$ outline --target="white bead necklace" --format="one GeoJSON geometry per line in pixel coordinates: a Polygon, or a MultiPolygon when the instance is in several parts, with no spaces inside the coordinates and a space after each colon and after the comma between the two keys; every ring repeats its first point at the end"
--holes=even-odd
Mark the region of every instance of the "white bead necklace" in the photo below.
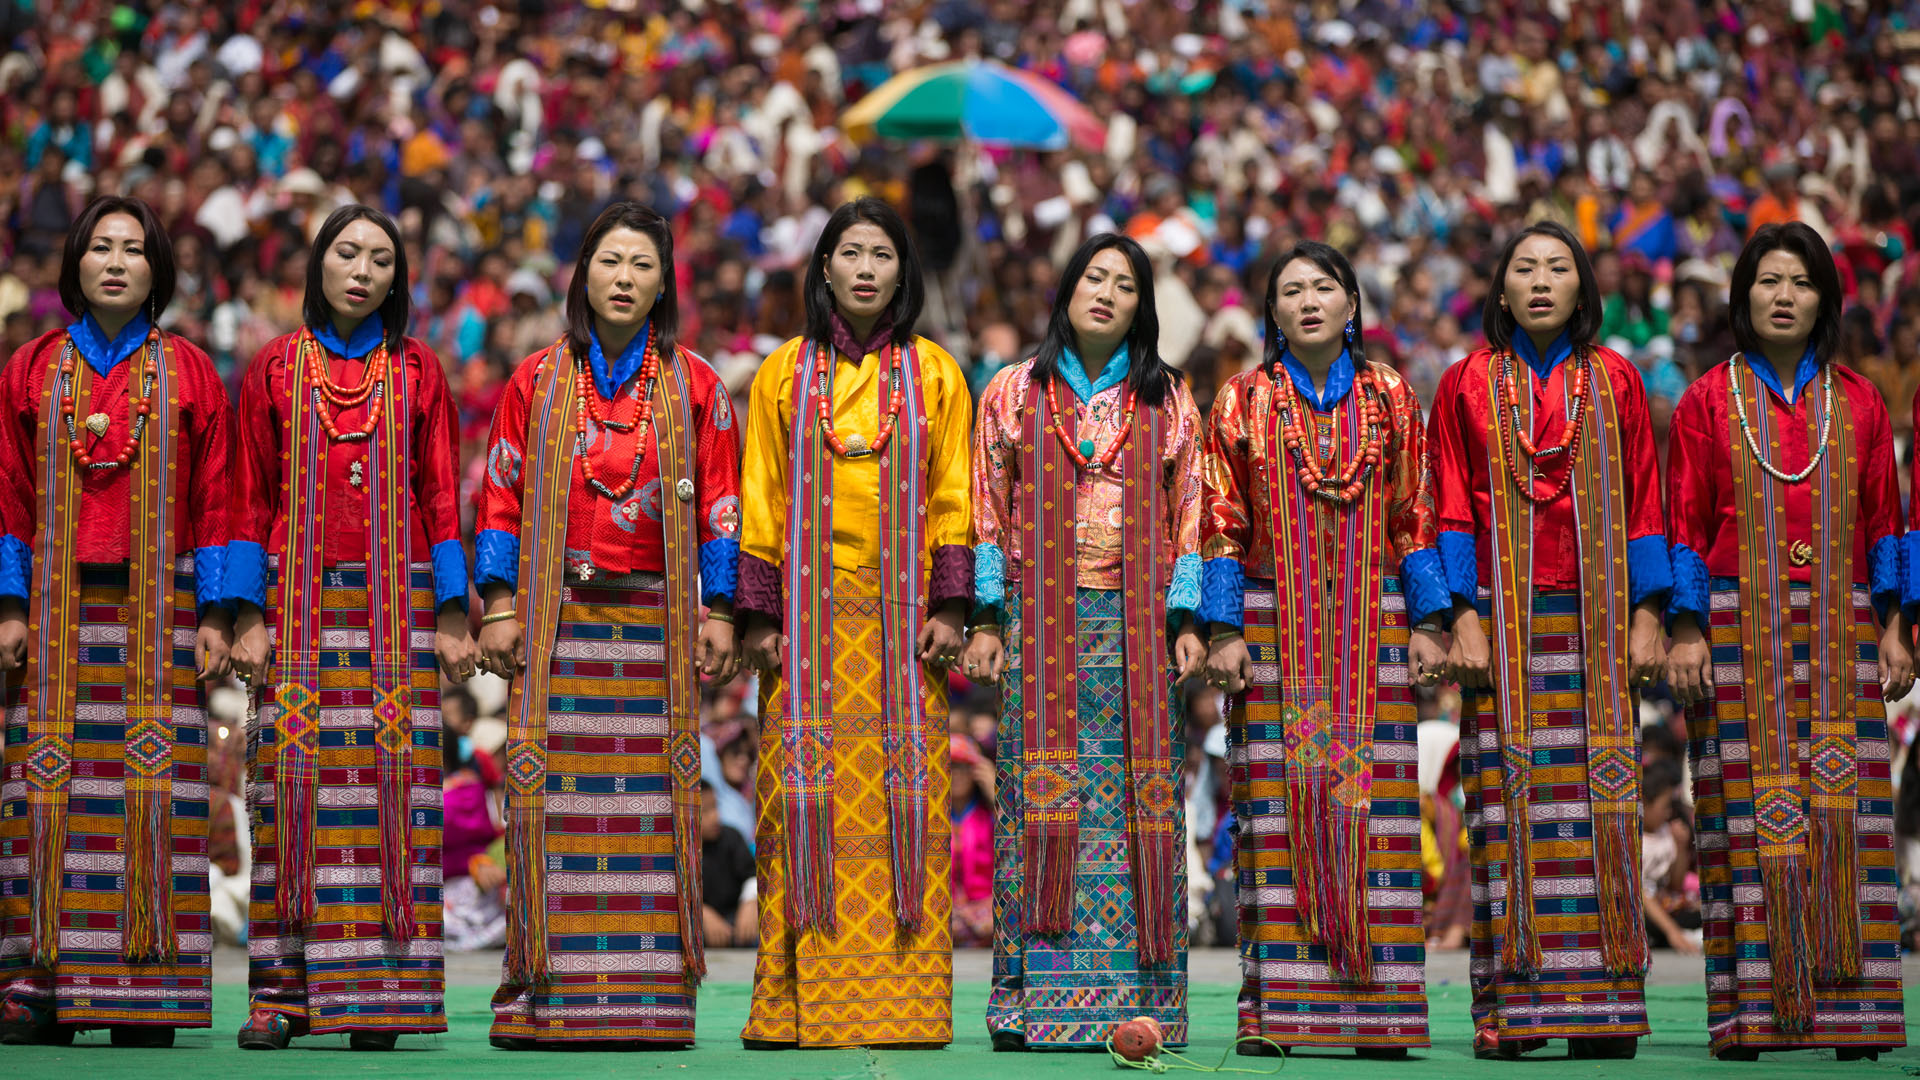
{"type": "Polygon", "coordinates": [[[1832,363],[1823,365],[1823,385],[1824,405],[1822,423],[1817,448],[1807,466],[1798,473],[1788,474],[1767,460],[1757,442],[1745,408],[1740,372],[1744,357],[1736,356],[1729,361],[1732,394],[1745,441],[1753,457],[1762,468],[1776,479],[1789,484],[1799,483],[1808,478],[1822,460],[1826,451],[1834,410],[1832,375],[1832,363]]]}

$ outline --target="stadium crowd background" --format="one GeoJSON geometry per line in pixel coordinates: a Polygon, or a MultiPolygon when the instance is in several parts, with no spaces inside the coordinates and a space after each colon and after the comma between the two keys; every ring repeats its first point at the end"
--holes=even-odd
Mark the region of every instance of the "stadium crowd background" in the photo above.
{"type": "MultiPolygon", "coordinates": [[[[1475,346],[1490,254],[1513,228],[1546,216],[1570,225],[1594,253],[1605,302],[1604,337],[1645,372],[1658,426],[1692,378],[1733,351],[1724,313],[1728,272],[1746,234],[1763,223],[1800,217],[1833,243],[1847,286],[1844,361],[1869,374],[1886,395],[1904,461],[1920,352],[1920,3],[1891,0],[1618,0],[1058,0],[841,0],[349,3],[179,0],[155,4],[0,2],[0,332],[6,351],[67,320],[56,293],[57,250],[69,222],[92,193],[135,193],[159,209],[174,238],[181,284],[163,323],[207,347],[231,382],[261,343],[297,324],[307,238],[334,205],[364,201],[396,215],[410,247],[418,335],[437,349],[458,395],[469,486],[477,485],[492,405],[514,364],[561,333],[565,274],[585,226],[610,199],[636,197],[675,219],[683,336],[742,396],[761,358],[802,325],[799,268],[832,207],[858,194],[880,194],[907,212],[933,279],[924,331],[959,357],[977,387],[1040,340],[1061,259],[1086,234],[1112,228],[1142,239],[1156,259],[1163,356],[1188,372],[1203,408],[1221,382],[1259,356],[1259,296],[1274,255],[1305,235],[1348,250],[1364,282],[1368,355],[1394,363],[1429,400],[1443,368],[1475,346]],[[926,62],[992,56],[1066,85],[1108,124],[1105,147],[1046,153],[852,142],[835,127],[843,108],[892,74],[926,62]]],[[[1194,860],[1220,882],[1221,766],[1195,727],[1194,860]]],[[[992,707],[972,698],[956,710],[956,736],[978,746],[974,801],[992,800],[992,707]]],[[[751,743],[751,699],[737,687],[712,706],[715,744],[751,743]]],[[[1434,879],[1459,868],[1442,779],[1429,820],[1434,879]]],[[[1920,848],[1920,779],[1901,785],[1902,851],[1920,848]]],[[[1657,703],[1650,717],[1670,760],[1685,727],[1657,703]]],[[[1443,723],[1453,705],[1441,694],[1422,708],[1443,723]]],[[[1684,864],[1660,883],[1686,898],[1684,864]]],[[[1215,702],[1195,701],[1196,724],[1218,716],[1215,702]]],[[[1913,714],[1903,706],[1896,728],[1910,742],[1913,714]]]]}

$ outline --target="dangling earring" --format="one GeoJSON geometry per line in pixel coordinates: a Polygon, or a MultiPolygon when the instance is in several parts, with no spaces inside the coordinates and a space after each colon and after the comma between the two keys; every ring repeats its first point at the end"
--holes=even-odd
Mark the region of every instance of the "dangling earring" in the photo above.
{"type": "Polygon", "coordinates": [[[1274,333],[1275,340],[1278,347],[1281,351],[1286,351],[1288,343],[1283,331],[1276,327],[1274,333]]]}
{"type": "Polygon", "coordinates": [[[1345,326],[1345,340],[1350,343],[1354,340],[1355,330],[1354,319],[1350,317],[1345,326]]]}

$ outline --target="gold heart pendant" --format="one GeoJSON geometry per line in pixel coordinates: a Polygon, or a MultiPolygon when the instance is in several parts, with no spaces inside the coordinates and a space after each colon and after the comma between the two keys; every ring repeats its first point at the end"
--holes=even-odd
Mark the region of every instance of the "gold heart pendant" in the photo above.
{"type": "Polygon", "coordinates": [[[109,426],[109,416],[104,413],[93,413],[86,418],[84,426],[96,436],[104,436],[109,426]]]}

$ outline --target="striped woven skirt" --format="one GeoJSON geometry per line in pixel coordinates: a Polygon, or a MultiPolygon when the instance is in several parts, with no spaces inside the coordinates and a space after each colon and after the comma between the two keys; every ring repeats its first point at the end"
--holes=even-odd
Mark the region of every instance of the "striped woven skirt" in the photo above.
{"type": "MultiPolygon", "coordinates": [[[[255,829],[249,939],[251,1008],[279,1012],[316,1034],[345,1031],[420,1033],[445,1031],[441,929],[441,738],[438,671],[434,651],[435,608],[431,564],[418,561],[411,566],[412,680],[410,791],[412,848],[408,855],[417,936],[404,942],[384,938],[381,843],[371,671],[369,610],[364,563],[328,567],[323,576],[319,754],[313,851],[315,910],[311,923],[300,926],[283,921],[275,907],[279,865],[274,762],[277,710],[270,694],[262,694],[249,735],[249,805],[255,829]]],[[[268,604],[277,611],[278,587],[272,584],[268,604]]]]}
{"type": "MultiPolygon", "coordinates": [[[[1040,934],[1026,930],[1024,747],[1020,605],[1017,589],[1009,593],[1008,668],[1002,682],[1003,714],[998,730],[995,829],[993,982],[987,1009],[988,1029],[1022,1034],[1029,1049],[1099,1047],[1118,1023],[1142,1014],[1160,1022],[1168,1046],[1188,1043],[1187,1004],[1186,859],[1175,858],[1172,890],[1175,961],[1147,968],[1138,961],[1139,928],[1128,826],[1128,761],[1124,607],[1120,590],[1077,589],[1076,642],[1049,642],[1049,652],[1077,660],[1080,802],[1072,929],[1062,934],[1040,934]]],[[[1176,766],[1184,756],[1183,696],[1169,691],[1174,703],[1173,755],[1176,766]]],[[[1185,838],[1184,803],[1176,799],[1174,836],[1185,838]]]]}
{"type": "Polygon", "coordinates": [[[1381,632],[1376,663],[1378,690],[1372,749],[1373,772],[1366,861],[1368,936],[1374,980],[1365,984],[1343,980],[1332,971],[1326,946],[1311,939],[1297,908],[1293,845],[1287,800],[1285,742],[1276,651],[1276,598],[1272,581],[1248,580],[1244,600],[1245,639],[1253,660],[1253,682],[1228,711],[1229,765],[1233,788],[1242,983],[1237,1034],[1265,1036],[1284,1046],[1425,1047],[1429,1041],[1425,992],[1416,717],[1406,669],[1407,617],[1397,575],[1383,575],[1380,603],[1381,632]]]}
{"type": "MultiPolygon", "coordinates": [[[[1814,980],[1815,1020],[1805,1031],[1785,1031],[1775,1022],[1766,908],[1757,853],[1747,707],[1744,692],[1740,591],[1733,579],[1715,579],[1711,595],[1710,634],[1717,692],[1713,705],[1693,708],[1688,716],[1705,938],[1709,1031],[1713,1053],[1733,1048],[1768,1051],[1820,1047],[1899,1047],[1905,1044],[1888,734],[1880,693],[1875,620],[1865,588],[1854,589],[1856,721],[1858,792],[1855,838],[1861,875],[1857,908],[1847,916],[1860,922],[1862,979],[1833,984],[1814,980]]],[[[1793,704],[1803,785],[1809,776],[1810,706],[1807,679],[1809,591],[1798,585],[1790,593],[1796,692],[1793,704]]]]}
{"type": "Polygon", "coordinates": [[[560,1044],[594,1040],[636,1040],[683,1044],[694,1039],[694,991],[684,968],[679,921],[666,692],[666,605],[662,574],[640,574],[583,584],[570,579],[563,587],[547,707],[545,835],[521,836],[510,822],[507,844],[531,844],[545,856],[545,896],[529,898],[547,909],[550,982],[535,989],[506,980],[493,997],[493,1035],[560,1044]]]}
{"type": "MultiPolygon", "coordinates": [[[[1588,770],[1588,704],[1585,692],[1580,596],[1576,589],[1534,593],[1529,662],[1533,706],[1529,735],[1533,761],[1530,801],[1533,886],[1530,899],[1543,963],[1538,979],[1528,979],[1500,969],[1500,955],[1513,859],[1500,783],[1502,751],[1494,691],[1463,695],[1460,747],[1474,910],[1471,932],[1470,976],[1477,1044],[1546,1038],[1634,1037],[1649,1034],[1642,977],[1609,977],[1603,963],[1588,770]]],[[[1491,594],[1482,588],[1477,605],[1488,640],[1492,640],[1491,594]]]]}
{"type": "Polygon", "coordinates": [[[127,671],[128,568],[124,565],[81,565],[77,711],[73,722],[56,970],[33,966],[29,885],[28,722],[24,686],[32,671],[14,673],[6,691],[4,770],[0,775],[0,1000],[14,998],[36,1009],[53,1008],[57,1022],[89,1027],[122,1024],[204,1028],[212,1022],[207,837],[209,797],[206,724],[195,669],[196,614],[192,555],[179,556],[174,572],[171,762],[172,931],[178,959],[171,963],[127,963],[123,958],[127,830],[125,779],[129,770],[127,671]]]}
{"type": "Polygon", "coordinates": [[[833,897],[837,934],[790,928],[787,917],[783,771],[784,681],[763,677],[761,691],[761,759],[757,781],[757,859],[760,935],[752,999],[742,1038],[810,1047],[948,1044],[952,1038],[949,764],[945,679],[924,676],[928,777],[923,929],[912,935],[900,931],[894,917],[890,816],[884,782],[882,651],[879,571],[863,567],[856,571],[835,570],[833,589],[833,897]]]}

